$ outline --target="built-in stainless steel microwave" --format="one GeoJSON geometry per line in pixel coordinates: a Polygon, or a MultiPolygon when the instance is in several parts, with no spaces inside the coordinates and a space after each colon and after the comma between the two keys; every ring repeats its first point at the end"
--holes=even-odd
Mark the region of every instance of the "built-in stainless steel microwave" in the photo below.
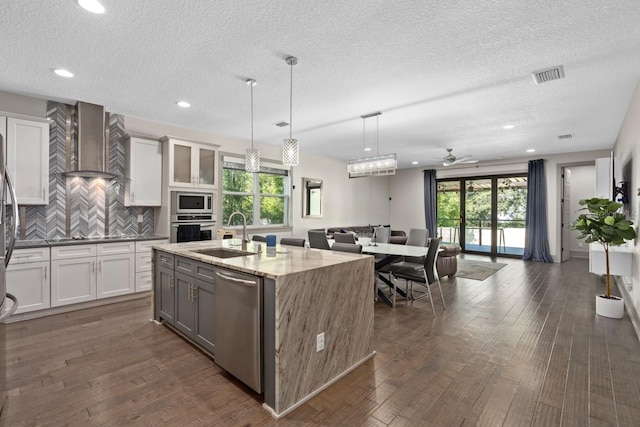
{"type": "Polygon", "coordinates": [[[171,191],[171,215],[186,214],[190,214],[194,215],[203,214],[213,214],[213,194],[204,192],[193,192],[171,191]]]}

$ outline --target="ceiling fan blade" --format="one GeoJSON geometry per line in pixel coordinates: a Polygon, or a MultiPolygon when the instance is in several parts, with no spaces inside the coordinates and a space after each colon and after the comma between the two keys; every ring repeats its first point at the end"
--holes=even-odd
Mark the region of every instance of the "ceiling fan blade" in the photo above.
{"type": "Polygon", "coordinates": [[[464,160],[460,161],[459,159],[456,163],[464,163],[469,164],[476,163],[479,161],[477,160],[467,159],[469,160],[464,160]]]}
{"type": "Polygon", "coordinates": [[[457,157],[457,160],[458,162],[463,161],[467,159],[471,158],[471,155],[464,155],[466,156],[461,156],[457,157]]]}

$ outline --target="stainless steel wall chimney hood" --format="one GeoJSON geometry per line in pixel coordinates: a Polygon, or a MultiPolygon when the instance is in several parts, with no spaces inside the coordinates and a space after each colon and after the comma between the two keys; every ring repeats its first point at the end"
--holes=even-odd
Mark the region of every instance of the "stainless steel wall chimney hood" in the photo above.
{"type": "Polygon", "coordinates": [[[64,176],[73,177],[98,178],[109,179],[118,178],[115,174],[108,172],[108,144],[105,137],[105,110],[104,106],[78,101],[76,105],[76,125],[77,147],[76,157],[77,165],[76,170],[64,172],[64,176]]]}

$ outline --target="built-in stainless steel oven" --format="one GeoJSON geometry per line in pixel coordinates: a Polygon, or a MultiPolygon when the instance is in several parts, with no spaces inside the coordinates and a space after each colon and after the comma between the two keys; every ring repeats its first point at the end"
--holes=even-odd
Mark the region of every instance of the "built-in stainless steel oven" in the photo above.
{"type": "Polygon", "coordinates": [[[182,214],[197,215],[214,213],[214,197],[213,193],[207,192],[195,192],[173,191],[171,193],[171,214],[173,215],[182,214]]]}
{"type": "MultiPolygon", "coordinates": [[[[212,240],[216,237],[217,231],[215,217],[212,215],[195,215],[192,217],[201,217],[187,220],[183,220],[171,221],[170,243],[176,243],[195,241],[212,240]]],[[[178,217],[185,217],[182,215],[178,215],[178,217]]]]}

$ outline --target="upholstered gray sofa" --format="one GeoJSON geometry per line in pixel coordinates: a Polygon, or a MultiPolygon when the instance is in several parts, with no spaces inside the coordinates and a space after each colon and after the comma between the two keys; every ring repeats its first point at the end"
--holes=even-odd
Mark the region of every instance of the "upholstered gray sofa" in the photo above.
{"type": "MultiPolygon", "coordinates": [[[[327,233],[328,237],[332,238],[334,233],[347,232],[354,232],[356,236],[367,237],[372,237],[374,227],[376,226],[368,225],[365,226],[334,227],[332,227],[327,229],[327,233]]],[[[405,244],[407,240],[407,236],[405,232],[400,230],[390,230],[390,243],[399,244],[405,244]]]]}

